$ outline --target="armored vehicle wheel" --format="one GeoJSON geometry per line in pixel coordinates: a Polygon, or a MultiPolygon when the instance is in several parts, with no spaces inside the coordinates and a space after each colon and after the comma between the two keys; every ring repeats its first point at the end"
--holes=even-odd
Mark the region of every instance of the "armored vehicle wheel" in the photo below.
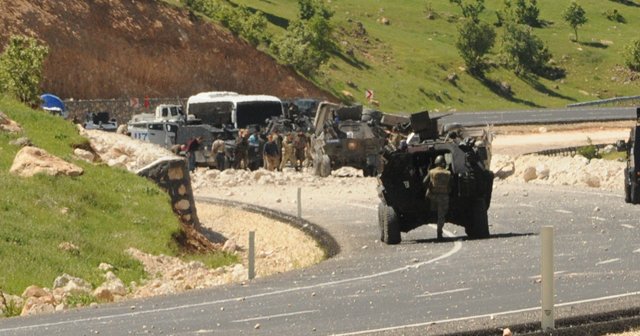
{"type": "Polygon", "coordinates": [[[381,240],[387,244],[391,245],[395,244],[399,244],[401,241],[401,236],[400,232],[399,219],[393,208],[381,202],[379,210],[379,221],[381,228],[381,240]]]}
{"type": "Polygon", "coordinates": [[[314,175],[322,177],[326,177],[330,175],[331,173],[331,162],[329,156],[325,154],[319,154],[314,157],[313,164],[313,171],[314,175]]]}
{"type": "Polygon", "coordinates": [[[386,205],[383,201],[378,204],[378,222],[380,234],[380,238],[379,238],[381,242],[385,242],[384,227],[384,223],[383,219],[385,215],[385,209],[386,205]]]}
{"type": "Polygon", "coordinates": [[[628,203],[632,203],[631,200],[631,190],[630,183],[628,175],[625,170],[624,192],[625,190],[625,202],[628,203]]]}
{"type": "Polygon", "coordinates": [[[331,162],[329,156],[325,154],[321,156],[320,167],[320,176],[322,177],[326,177],[330,175],[331,173],[331,162]]]}
{"type": "Polygon", "coordinates": [[[377,174],[376,167],[371,165],[367,165],[367,166],[363,168],[363,176],[366,177],[375,177],[377,174]]]}
{"type": "Polygon", "coordinates": [[[487,208],[484,198],[474,200],[471,209],[471,217],[467,224],[465,228],[465,232],[469,238],[476,239],[483,238],[487,238],[490,236],[488,224],[487,208]]]}

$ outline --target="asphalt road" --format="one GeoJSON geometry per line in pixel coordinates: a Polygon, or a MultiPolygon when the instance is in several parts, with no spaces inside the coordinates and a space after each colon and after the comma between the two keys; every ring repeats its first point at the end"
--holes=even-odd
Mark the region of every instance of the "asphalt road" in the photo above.
{"type": "MultiPolygon", "coordinates": [[[[305,208],[304,217],[320,225],[336,238],[343,248],[337,256],[308,269],[254,280],[244,285],[233,285],[175,295],[74,310],[58,314],[0,320],[0,335],[106,335],[147,334],[196,335],[204,334],[231,335],[358,335],[362,334],[411,335],[439,334],[479,329],[506,327],[516,323],[535,321],[540,314],[540,230],[542,226],[554,225],[555,249],[556,318],[632,306],[640,301],[640,208],[625,204],[621,195],[590,190],[497,183],[490,211],[491,239],[466,241],[462,227],[446,225],[450,237],[444,242],[435,242],[435,228],[424,226],[403,236],[403,244],[390,246],[379,243],[376,204],[366,197],[363,202],[337,202],[331,199],[316,200],[313,207],[305,208]]],[[[265,204],[262,200],[247,200],[293,213],[290,203],[265,204]]]]}

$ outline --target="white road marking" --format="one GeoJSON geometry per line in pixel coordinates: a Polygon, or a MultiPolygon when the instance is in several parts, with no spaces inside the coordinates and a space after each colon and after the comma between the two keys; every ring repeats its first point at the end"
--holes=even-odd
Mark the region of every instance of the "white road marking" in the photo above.
{"type": "Polygon", "coordinates": [[[573,211],[564,210],[560,209],[558,209],[554,211],[558,213],[569,214],[573,214],[573,211]]]}
{"type": "Polygon", "coordinates": [[[621,226],[627,228],[631,229],[635,229],[635,226],[630,225],[626,224],[621,224],[621,226]]]}
{"type": "Polygon", "coordinates": [[[634,251],[632,252],[635,253],[640,253],[640,248],[634,251]]]}
{"type": "MultiPolygon", "coordinates": [[[[114,314],[95,317],[81,318],[69,320],[25,326],[1,329],[0,332],[35,329],[36,328],[50,328],[55,326],[113,319],[130,317],[144,315],[161,312],[174,311],[208,306],[230,302],[236,302],[240,299],[253,299],[318,288],[327,287],[348,283],[371,279],[387,275],[401,272],[421,266],[434,263],[452,256],[461,250],[463,244],[459,241],[455,241],[453,247],[447,252],[439,256],[423,262],[409,265],[394,269],[382,272],[359,277],[350,278],[328,282],[305,286],[297,287],[241,297],[237,297],[191,304],[180,305],[178,306],[140,311],[114,314]]],[[[448,236],[454,236],[451,232],[444,230],[444,233],[448,236]]]]}
{"type": "Polygon", "coordinates": [[[606,219],[600,217],[594,216],[589,218],[600,221],[606,221],[606,219]]]}
{"type": "Polygon", "coordinates": [[[439,295],[454,293],[471,290],[471,288],[459,288],[461,289],[457,289],[439,292],[431,293],[427,293],[415,296],[418,298],[419,297],[429,297],[439,295]]]}
{"type": "Polygon", "coordinates": [[[606,261],[601,261],[595,264],[597,265],[601,265],[615,262],[620,260],[620,258],[613,258],[615,259],[604,260],[606,261]]]}
{"type": "Polygon", "coordinates": [[[523,207],[534,208],[535,206],[531,204],[521,203],[518,204],[518,205],[523,207]]]}
{"type": "MultiPolygon", "coordinates": [[[[383,328],[358,331],[336,334],[332,334],[332,336],[345,336],[358,335],[381,332],[398,330],[402,329],[427,326],[437,324],[464,321],[482,318],[487,318],[518,313],[541,310],[540,306],[536,307],[533,307],[516,310],[507,311],[471,316],[456,318],[434,321],[425,322],[406,325],[395,326],[383,328]]],[[[588,303],[637,295],[640,295],[640,291],[636,292],[622,294],[576,301],[557,304],[554,307],[562,307],[577,304],[588,303]]]]}
{"type": "Polygon", "coordinates": [[[232,321],[230,322],[237,323],[253,321],[262,320],[267,320],[273,318],[286,317],[300,315],[314,313],[319,312],[319,310],[306,310],[308,311],[303,311],[288,313],[280,314],[265,316],[258,317],[232,321]]]}

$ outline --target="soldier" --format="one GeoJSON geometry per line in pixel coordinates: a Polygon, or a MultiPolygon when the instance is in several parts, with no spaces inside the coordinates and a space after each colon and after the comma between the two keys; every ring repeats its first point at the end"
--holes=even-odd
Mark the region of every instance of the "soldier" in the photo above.
{"type": "Polygon", "coordinates": [[[264,155],[263,154],[264,160],[265,168],[270,171],[275,171],[278,167],[279,149],[276,140],[276,135],[272,133],[269,137],[269,141],[265,144],[263,149],[264,155]]]}
{"type": "Polygon", "coordinates": [[[295,152],[294,144],[292,134],[288,134],[282,141],[282,159],[279,166],[280,172],[289,161],[295,168],[296,167],[295,152]]]}
{"type": "Polygon", "coordinates": [[[296,171],[301,171],[305,158],[305,154],[308,144],[308,140],[304,132],[299,132],[294,144],[295,149],[295,153],[296,165],[295,164],[296,171]]]}
{"type": "Polygon", "coordinates": [[[234,155],[235,160],[234,161],[234,169],[244,169],[248,167],[248,146],[249,146],[247,137],[246,133],[241,131],[236,139],[234,155]]]}
{"type": "Polygon", "coordinates": [[[222,140],[222,136],[218,135],[217,139],[213,142],[212,146],[211,153],[215,158],[216,164],[216,168],[221,171],[225,169],[226,164],[225,163],[225,144],[223,138],[222,140]]]}
{"type": "Polygon", "coordinates": [[[438,155],[434,161],[435,168],[430,169],[424,181],[427,188],[426,197],[430,200],[431,210],[437,210],[437,239],[440,240],[443,238],[443,227],[445,222],[445,218],[448,211],[449,204],[449,200],[451,173],[445,168],[446,164],[444,157],[442,155],[438,155]]]}

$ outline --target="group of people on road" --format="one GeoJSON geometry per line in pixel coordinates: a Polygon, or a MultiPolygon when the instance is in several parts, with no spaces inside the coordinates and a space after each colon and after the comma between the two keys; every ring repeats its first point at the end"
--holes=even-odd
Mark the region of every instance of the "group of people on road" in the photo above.
{"type": "MultiPolygon", "coordinates": [[[[212,142],[210,156],[214,158],[216,169],[223,170],[227,168],[242,169],[256,169],[261,166],[270,171],[281,171],[288,165],[299,171],[311,162],[308,154],[309,138],[304,132],[292,132],[282,135],[277,131],[272,132],[264,141],[259,131],[250,132],[246,130],[240,130],[233,144],[233,150],[227,150],[228,143],[220,135],[212,142]]],[[[189,172],[193,172],[196,167],[196,153],[203,148],[203,136],[198,136],[190,139],[182,148],[187,158],[189,172]]]]}
{"type": "Polygon", "coordinates": [[[277,170],[282,171],[289,163],[296,171],[300,171],[305,163],[309,161],[306,154],[309,143],[309,139],[304,132],[293,133],[289,133],[282,137],[277,131],[269,135],[263,149],[264,168],[271,171],[277,170]]]}

